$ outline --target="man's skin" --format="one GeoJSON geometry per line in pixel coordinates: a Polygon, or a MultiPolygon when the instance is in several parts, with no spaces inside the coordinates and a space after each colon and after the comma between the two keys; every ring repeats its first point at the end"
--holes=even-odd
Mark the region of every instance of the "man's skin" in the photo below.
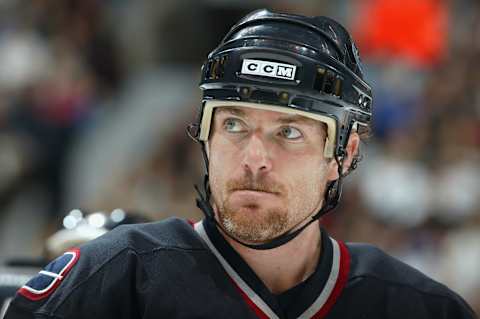
{"type": "MultiPolygon", "coordinates": [[[[211,137],[208,143],[210,180],[214,208],[217,220],[233,236],[245,242],[258,244],[265,242],[306,223],[322,206],[327,182],[339,178],[336,160],[324,158],[326,130],[322,123],[296,115],[288,115],[283,113],[247,108],[224,108],[217,109],[213,120],[211,137]]],[[[274,249],[266,250],[257,250],[248,248],[236,242],[224,234],[225,238],[242,257],[271,291],[277,294],[288,290],[306,279],[314,272],[321,252],[320,229],[315,221],[298,236],[286,244],[274,249]]],[[[354,131],[350,137],[347,147],[348,156],[344,161],[344,171],[350,166],[353,156],[358,151],[359,137],[354,131]]]]}

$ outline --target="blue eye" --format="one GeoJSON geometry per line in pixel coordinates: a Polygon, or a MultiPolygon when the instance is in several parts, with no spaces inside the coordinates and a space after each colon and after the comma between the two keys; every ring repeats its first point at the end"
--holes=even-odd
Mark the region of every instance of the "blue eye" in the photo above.
{"type": "Polygon", "coordinates": [[[289,126],[286,126],[282,128],[280,134],[287,139],[293,140],[301,138],[303,136],[301,132],[297,129],[293,127],[289,126]]]}
{"type": "Polygon", "coordinates": [[[224,128],[227,132],[236,133],[240,132],[243,130],[243,126],[240,120],[235,118],[227,118],[224,122],[223,126],[224,128]]]}

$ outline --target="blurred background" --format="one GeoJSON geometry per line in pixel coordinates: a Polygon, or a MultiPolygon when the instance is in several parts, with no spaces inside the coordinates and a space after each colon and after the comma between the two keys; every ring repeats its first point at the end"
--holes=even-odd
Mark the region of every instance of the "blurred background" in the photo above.
{"type": "MultiPolygon", "coordinates": [[[[201,63],[230,27],[246,13],[259,8],[309,15],[327,15],[340,21],[350,30],[359,47],[368,78],[374,89],[374,136],[363,145],[364,159],[357,170],[347,178],[342,203],[336,212],[322,219],[329,232],[340,239],[373,243],[455,289],[480,313],[480,3],[475,0],[336,0],[270,0],[162,0],[0,0],[0,265],[8,265],[11,261],[45,255],[46,242],[58,229],[73,227],[64,216],[74,207],[86,212],[104,211],[107,216],[118,207],[134,212],[146,220],[157,220],[173,215],[196,219],[202,218],[195,204],[193,183],[201,183],[203,171],[200,149],[185,135],[185,127],[194,117],[201,98],[198,85],[201,63]]],[[[92,225],[103,226],[97,219],[92,225]]]]}

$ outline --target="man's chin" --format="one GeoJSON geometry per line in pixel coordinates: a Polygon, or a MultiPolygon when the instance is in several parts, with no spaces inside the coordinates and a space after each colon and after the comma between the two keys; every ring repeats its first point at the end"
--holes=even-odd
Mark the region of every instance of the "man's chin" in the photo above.
{"type": "Polygon", "coordinates": [[[254,230],[243,227],[225,227],[228,225],[224,225],[226,231],[228,231],[228,235],[229,235],[240,241],[244,243],[251,244],[263,244],[268,242],[272,239],[276,237],[268,231],[264,230],[254,230]]]}
{"type": "Polygon", "coordinates": [[[275,211],[279,210],[275,208],[269,208],[257,203],[251,202],[253,203],[245,203],[241,205],[231,205],[229,211],[230,212],[226,216],[237,224],[239,224],[246,227],[251,224],[255,225],[260,224],[266,226],[272,221],[272,215],[276,215],[275,211]]]}
{"type": "Polygon", "coordinates": [[[283,233],[286,228],[286,219],[278,216],[272,216],[272,213],[262,212],[260,208],[256,207],[244,207],[235,213],[236,216],[224,216],[220,218],[220,221],[225,230],[229,232],[230,235],[241,241],[254,244],[259,244],[267,242],[283,233]]]}

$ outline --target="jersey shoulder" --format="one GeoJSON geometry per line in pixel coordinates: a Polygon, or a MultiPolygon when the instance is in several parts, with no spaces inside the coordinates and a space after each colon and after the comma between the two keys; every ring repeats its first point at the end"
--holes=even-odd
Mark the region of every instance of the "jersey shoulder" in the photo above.
{"type": "Polygon", "coordinates": [[[170,249],[203,249],[203,245],[198,241],[198,237],[195,232],[192,226],[187,220],[172,217],[161,221],[149,223],[140,224],[122,225],[116,228],[95,240],[88,242],[81,247],[82,252],[95,256],[102,255],[101,258],[107,257],[113,253],[127,249],[132,250],[140,254],[163,248],[170,249]]]}
{"type": "Polygon", "coordinates": [[[351,256],[351,268],[350,279],[355,279],[361,277],[377,279],[386,283],[407,286],[425,293],[430,293],[442,295],[448,295],[448,289],[443,285],[435,281],[416,269],[409,265],[386,253],[377,247],[369,244],[351,243],[347,243],[351,256]]]}
{"type": "Polygon", "coordinates": [[[423,318],[446,318],[453,315],[459,318],[476,318],[470,307],[461,297],[446,286],[432,279],[420,271],[388,254],[373,245],[354,243],[348,243],[347,246],[350,252],[351,262],[350,272],[347,287],[364,295],[372,300],[382,300],[382,303],[399,312],[415,308],[417,313],[423,313],[423,318]]]}
{"type": "MultiPolygon", "coordinates": [[[[166,251],[179,251],[206,250],[190,224],[184,220],[176,218],[169,218],[158,222],[120,226],[102,236],[83,245],[67,252],[50,263],[41,271],[21,288],[12,302],[6,318],[25,318],[17,314],[34,313],[38,315],[51,316],[57,313],[57,309],[71,303],[86,302],[92,305],[91,310],[95,309],[94,305],[97,301],[98,295],[102,295],[102,302],[108,303],[109,299],[116,300],[120,299],[133,300],[128,295],[132,293],[131,285],[135,283],[145,260],[155,253],[166,251]]],[[[104,304],[97,309],[107,309],[104,304]]],[[[124,309],[129,309],[127,304],[124,309]]]]}

